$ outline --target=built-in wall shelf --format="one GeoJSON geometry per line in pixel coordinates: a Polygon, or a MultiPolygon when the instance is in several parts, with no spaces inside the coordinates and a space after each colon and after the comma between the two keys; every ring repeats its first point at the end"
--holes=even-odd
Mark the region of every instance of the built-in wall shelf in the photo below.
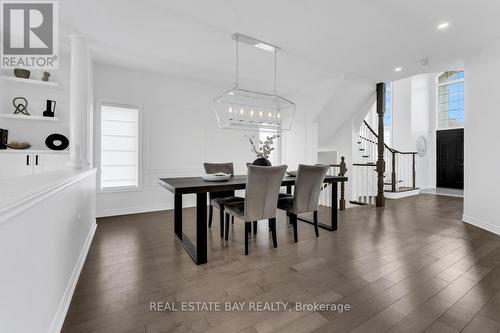
{"type": "Polygon", "coordinates": [[[44,121],[55,122],[59,121],[59,118],[55,117],[45,117],[38,115],[30,115],[16,114],[4,113],[0,113],[0,118],[17,119],[23,120],[44,121]]]}
{"type": "Polygon", "coordinates": [[[0,76],[2,80],[10,81],[25,84],[35,85],[45,87],[58,87],[58,83],[56,82],[49,81],[45,81],[34,79],[28,79],[20,78],[9,76],[0,76]]]}
{"type": "Polygon", "coordinates": [[[0,154],[69,154],[69,149],[64,150],[60,150],[38,149],[29,148],[27,149],[14,149],[8,148],[6,149],[0,149],[0,154]]]}

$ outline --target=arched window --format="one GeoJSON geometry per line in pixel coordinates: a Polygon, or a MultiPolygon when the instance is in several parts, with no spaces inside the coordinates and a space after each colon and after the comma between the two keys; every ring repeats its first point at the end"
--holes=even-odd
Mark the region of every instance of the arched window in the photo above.
{"type": "Polygon", "coordinates": [[[437,130],[442,129],[463,128],[464,124],[464,71],[450,71],[444,73],[438,77],[438,99],[437,122],[437,130]]]}

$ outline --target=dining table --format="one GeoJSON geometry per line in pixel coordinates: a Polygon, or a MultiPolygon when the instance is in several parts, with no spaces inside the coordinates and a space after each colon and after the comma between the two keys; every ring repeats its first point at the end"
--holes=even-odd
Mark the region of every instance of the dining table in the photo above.
{"type": "MultiPolygon", "coordinates": [[[[236,175],[227,180],[215,182],[207,181],[200,177],[159,178],[158,183],[172,193],[174,197],[174,228],[175,236],[197,265],[199,265],[207,263],[207,199],[208,193],[215,192],[237,190],[245,190],[247,178],[246,175],[236,175]],[[182,196],[189,194],[196,194],[196,241],[192,242],[183,231],[182,202],[182,196]]],[[[327,175],[324,179],[324,186],[331,186],[331,215],[329,224],[325,223],[319,222],[319,227],[329,231],[335,231],[338,227],[338,183],[348,181],[348,177],[327,175]]],[[[283,178],[281,186],[285,187],[288,194],[292,194],[292,187],[295,183],[296,177],[288,175],[283,178]]],[[[311,220],[300,216],[297,218],[301,221],[312,224],[311,220]]]]}

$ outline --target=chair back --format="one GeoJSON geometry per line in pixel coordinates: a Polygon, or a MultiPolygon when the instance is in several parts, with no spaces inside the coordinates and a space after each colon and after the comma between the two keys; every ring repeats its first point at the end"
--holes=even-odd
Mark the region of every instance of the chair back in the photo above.
{"type": "Polygon", "coordinates": [[[296,214],[315,211],[318,209],[318,203],[322,185],[326,174],[328,172],[329,166],[325,165],[299,165],[297,172],[294,193],[293,209],[296,214]]]}
{"type": "MultiPolygon", "coordinates": [[[[221,172],[234,176],[234,167],[232,161],[227,163],[203,163],[204,169],[206,174],[213,174],[221,172]]],[[[210,192],[209,195],[210,200],[217,198],[221,198],[235,196],[235,190],[229,190],[231,191],[214,192],[210,192]]]]}
{"type": "Polygon", "coordinates": [[[230,163],[203,163],[204,169],[206,174],[213,174],[221,172],[223,173],[230,174],[232,177],[234,174],[234,167],[232,162],[228,162],[230,163]]]}
{"type": "Polygon", "coordinates": [[[286,165],[270,167],[249,165],[248,168],[247,181],[245,193],[245,206],[244,210],[245,214],[245,221],[249,222],[276,217],[278,195],[287,166],[286,165]]]}

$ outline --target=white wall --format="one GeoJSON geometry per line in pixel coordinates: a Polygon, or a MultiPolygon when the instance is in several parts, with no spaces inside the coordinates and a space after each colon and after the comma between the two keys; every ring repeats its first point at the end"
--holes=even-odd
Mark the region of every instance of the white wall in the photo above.
{"type": "MultiPolygon", "coordinates": [[[[97,193],[97,215],[101,216],[173,208],[173,195],[157,184],[157,178],[170,177],[199,176],[203,171],[202,163],[207,161],[216,162],[234,161],[236,174],[246,173],[246,163],[255,159],[245,134],[252,134],[246,132],[219,128],[211,103],[212,99],[227,88],[173,78],[168,75],[134,70],[99,63],[94,65],[94,95],[96,116],[94,120],[96,136],[99,122],[98,111],[100,103],[104,101],[140,106],[142,135],[141,151],[142,171],[140,176],[142,185],[139,190],[126,192],[97,193]]],[[[289,164],[292,169],[299,163],[312,162],[315,155],[315,128],[304,112],[302,106],[298,105],[292,132],[283,134],[282,141],[282,161],[289,164]]],[[[95,164],[99,165],[98,148],[99,143],[96,139],[95,153],[95,164]]],[[[192,205],[193,201],[186,196],[185,205],[192,205]]]]}
{"type": "Polygon", "coordinates": [[[436,153],[435,149],[436,143],[436,73],[418,75],[393,82],[393,95],[392,116],[393,120],[392,129],[392,147],[401,151],[416,151],[416,144],[418,136],[424,136],[427,142],[427,151],[424,157],[416,156],[416,186],[420,188],[430,188],[435,187],[436,181],[436,153]]]}
{"type": "Polygon", "coordinates": [[[76,284],[95,230],[95,170],[80,172],[69,172],[63,171],[35,176],[20,177],[0,181],[1,194],[0,213],[0,332],[41,333],[55,333],[60,331],[76,284]]]}
{"type": "Polygon", "coordinates": [[[498,135],[498,127],[500,123],[500,97],[497,80],[500,75],[500,40],[497,40],[485,49],[465,61],[465,99],[464,178],[464,221],[496,233],[500,235],[500,211],[498,203],[499,197],[498,186],[500,182],[500,156],[498,146],[500,142],[498,135]]]}

